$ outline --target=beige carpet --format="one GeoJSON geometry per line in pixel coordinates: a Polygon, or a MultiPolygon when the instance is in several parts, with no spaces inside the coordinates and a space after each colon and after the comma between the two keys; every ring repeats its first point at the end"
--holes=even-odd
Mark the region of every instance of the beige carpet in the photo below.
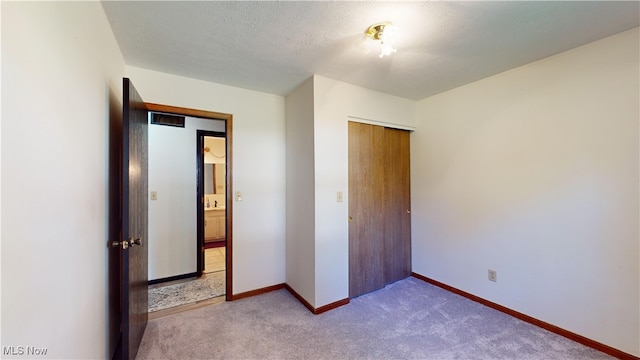
{"type": "Polygon", "coordinates": [[[355,298],[350,304],[319,315],[313,315],[284,289],[237,301],[218,304],[149,321],[137,358],[141,359],[439,359],[612,359],[607,355],[414,278],[407,278],[378,291],[355,298]]]}

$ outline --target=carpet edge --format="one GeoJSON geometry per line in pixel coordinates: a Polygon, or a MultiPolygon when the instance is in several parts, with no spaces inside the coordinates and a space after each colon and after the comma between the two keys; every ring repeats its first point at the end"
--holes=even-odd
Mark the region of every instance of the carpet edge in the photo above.
{"type": "Polygon", "coordinates": [[[633,355],[570,331],[506,307],[464,291],[412,271],[411,275],[416,278],[438,287],[466,298],[531,324],[584,345],[591,348],[623,360],[640,360],[640,358],[633,355]]]}

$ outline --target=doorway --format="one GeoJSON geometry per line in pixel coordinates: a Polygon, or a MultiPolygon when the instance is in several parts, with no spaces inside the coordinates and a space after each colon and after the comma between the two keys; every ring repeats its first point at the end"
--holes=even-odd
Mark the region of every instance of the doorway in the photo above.
{"type": "Polygon", "coordinates": [[[209,274],[218,274],[226,270],[226,194],[227,187],[226,180],[226,143],[225,134],[210,131],[198,130],[197,135],[197,150],[203,155],[199,157],[198,168],[199,179],[198,184],[198,206],[203,208],[202,218],[198,222],[198,240],[202,241],[202,246],[198,246],[199,251],[197,255],[203,259],[198,262],[198,272],[205,276],[213,276],[209,274]]]}
{"type": "MultiPolygon", "coordinates": [[[[225,300],[230,301],[232,296],[233,282],[232,252],[233,248],[232,223],[233,225],[232,196],[232,115],[228,114],[150,103],[146,103],[148,110],[154,112],[198,118],[200,120],[215,120],[224,122],[224,131],[212,135],[224,138],[225,162],[223,166],[224,187],[223,202],[225,206],[225,217],[221,220],[225,235],[224,240],[225,249],[224,264],[225,272],[224,276],[225,300]]],[[[204,205],[204,183],[202,183],[202,192],[194,191],[192,199],[198,199],[189,206],[196,211],[196,223],[196,232],[202,229],[202,234],[197,235],[194,254],[196,265],[191,273],[173,277],[175,281],[181,278],[196,277],[201,276],[204,269],[204,205]]],[[[198,150],[191,165],[198,169],[203,157],[202,150],[198,150]]],[[[204,173],[204,167],[202,167],[202,173],[198,173],[197,177],[198,181],[203,181],[204,173]]],[[[210,207],[214,204],[210,198],[210,207]]],[[[222,182],[218,178],[218,183],[222,182]]],[[[197,189],[201,188],[198,184],[197,189]]]]}

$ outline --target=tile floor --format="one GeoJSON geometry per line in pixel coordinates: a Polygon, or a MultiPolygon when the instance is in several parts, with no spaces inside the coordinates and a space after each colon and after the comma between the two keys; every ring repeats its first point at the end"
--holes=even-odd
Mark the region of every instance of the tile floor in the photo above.
{"type": "Polygon", "coordinates": [[[204,273],[210,273],[220,271],[225,271],[225,255],[226,247],[219,247],[217,248],[205,249],[205,264],[204,273]]]}

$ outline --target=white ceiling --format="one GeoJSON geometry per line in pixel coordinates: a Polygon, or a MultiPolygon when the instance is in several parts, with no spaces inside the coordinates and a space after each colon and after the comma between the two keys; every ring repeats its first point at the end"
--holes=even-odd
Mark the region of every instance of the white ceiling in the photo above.
{"type": "Polygon", "coordinates": [[[286,95],[314,73],[319,75],[410,99],[419,99],[636,27],[640,25],[640,1],[619,2],[485,1],[456,2],[228,2],[102,1],[103,6],[127,64],[135,66],[273,94],[286,95]],[[370,24],[382,21],[391,21],[400,29],[396,45],[398,52],[380,60],[376,48],[367,54],[363,50],[364,32],[370,24]]]}

